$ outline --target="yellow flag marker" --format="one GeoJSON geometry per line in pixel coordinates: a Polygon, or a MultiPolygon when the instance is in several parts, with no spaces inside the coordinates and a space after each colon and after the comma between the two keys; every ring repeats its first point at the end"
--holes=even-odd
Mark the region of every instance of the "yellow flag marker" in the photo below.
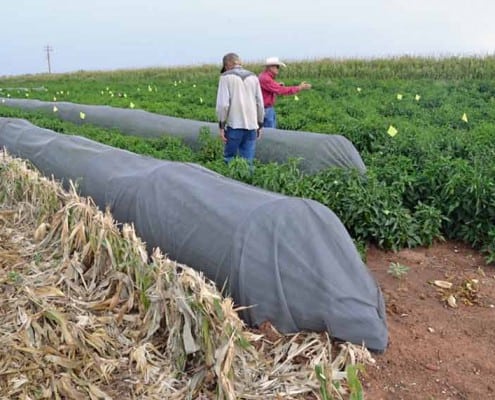
{"type": "Polygon", "coordinates": [[[7,94],[7,97],[10,98],[12,96],[9,94],[7,94]]]}
{"type": "Polygon", "coordinates": [[[53,97],[53,101],[56,102],[57,100],[57,98],[55,97],[53,97]]]}
{"type": "Polygon", "coordinates": [[[203,102],[203,98],[201,97],[199,98],[201,105],[203,102]]]}
{"type": "Polygon", "coordinates": [[[422,97],[418,94],[416,94],[415,99],[417,101],[419,101],[421,98],[422,97]]]}
{"type": "Polygon", "coordinates": [[[62,94],[63,96],[64,92],[63,89],[61,92],[60,90],[60,94],[62,94]]]}
{"type": "Polygon", "coordinates": [[[361,92],[362,91],[361,87],[357,87],[357,90],[356,88],[357,92],[361,92]]]}
{"type": "Polygon", "coordinates": [[[26,93],[25,96],[28,97],[29,97],[29,93],[26,93]]]}
{"type": "Polygon", "coordinates": [[[299,101],[299,99],[297,95],[295,95],[294,98],[295,101],[299,101]]]}
{"type": "Polygon", "coordinates": [[[127,94],[125,92],[123,96],[125,97],[123,98],[127,98],[127,94]]]}
{"type": "Polygon", "coordinates": [[[149,84],[148,87],[148,91],[151,92],[152,92],[153,89],[152,88],[149,84]]]}
{"type": "Polygon", "coordinates": [[[468,122],[468,118],[466,113],[463,113],[462,117],[461,119],[465,122],[467,123],[468,122]]]}
{"type": "Polygon", "coordinates": [[[135,108],[135,104],[132,102],[130,102],[130,107],[131,109],[135,108]]]}
{"type": "Polygon", "coordinates": [[[394,126],[390,125],[387,131],[388,134],[392,137],[394,137],[398,132],[398,131],[394,126]]]}
{"type": "Polygon", "coordinates": [[[193,88],[196,88],[196,84],[193,84],[193,88]]]}
{"type": "Polygon", "coordinates": [[[80,112],[80,119],[83,119],[84,120],[86,116],[87,115],[83,112],[80,112]]]}
{"type": "Polygon", "coordinates": [[[403,95],[399,93],[398,95],[397,93],[397,98],[398,100],[402,100],[403,96],[403,95]]]}
{"type": "Polygon", "coordinates": [[[58,108],[55,106],[53,106],[53,111],[54,113],[58,111],[58,108]]]}
{"type": "Polygon", "coordinates": [[[100,95],[104,95],[104,91],[102,91],[104,90],[100,91],[100,95]]]}

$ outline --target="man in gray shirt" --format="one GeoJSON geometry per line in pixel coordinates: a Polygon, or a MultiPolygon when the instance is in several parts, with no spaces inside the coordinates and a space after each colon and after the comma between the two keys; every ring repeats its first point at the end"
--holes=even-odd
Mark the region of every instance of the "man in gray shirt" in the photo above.
{"type": "Polygon", "coordinates": [[[224,159],[228,164],[235,156],[239,155],[244,158],[252,165],[255,153],[256,139],[260,137],[264,118],[264,109],[261,89],[258,77],[253,73],[243,68],[239,56],[234,53],[228,53],[223,58],[223,66],[217,93],[216,113],[219,121],[219,134],[225,144],[224,149],[224,159]]]}

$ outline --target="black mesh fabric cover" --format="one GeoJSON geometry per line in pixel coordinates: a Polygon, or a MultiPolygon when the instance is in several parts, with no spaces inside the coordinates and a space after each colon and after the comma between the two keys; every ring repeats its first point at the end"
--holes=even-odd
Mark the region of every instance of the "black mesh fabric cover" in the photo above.
{"type": "Polygon", "coordinates": [[[0,145],[16,156],[28,159],[47,176],[53,176],[67,184],[68,180],[78,181],[81,195],[91,196],[100,208],[109,206],[117,221],[134,223],[137,232],[151,250],[157,246],[171,258],[201,271],[220,288],[224,287],[238,305],[251,306],[240,315],[250,325],[258,325],[269,319],[281,332],[314,331],[328,331],[333,337],[359,344],[363,343],[370,349],[383,351],[387,344],[387,329],[383,297],[377,284],[362,261],[346,229],[332,211],[315,201],[273,193],[229,179],[195,164],[161,161],[103,145],[80,137],[62,135],[18,119],[0,118],[0,145]]]}
{"type": "MultiPolygon", "coordinates": [[[[126,134],[145,137],[158,137],[166,134],[179,137],[188,145],[195,149],[199,148],[198,137],[200,129],[204,127],[209,129],[213,134],[217,134],[218,124],[165,116],[140,110],[117,108],[107,106],[83,105],[66,102],[46,102],[37,100],[23,99],[0,98],[1,104],[26,110],[34,110],[54,114],[53,107],[57,107],[56,115],[61,119],[75,123],[88,123],[107,128],[115,128],[126,134]],[[79,116],[82,111],[85,115],[84,120],[79,116]]],[[[315,173],[329,167],[354,168],[364,173],[366,168],[358,152],[352,143],[341,135],[282,130],[267,128],[264,132],[263,138],[257,142],[256,158],[265,163],[272,162],[284,163],[290,158],[302,158],[300,169],[307,173],[315,173]]]]}

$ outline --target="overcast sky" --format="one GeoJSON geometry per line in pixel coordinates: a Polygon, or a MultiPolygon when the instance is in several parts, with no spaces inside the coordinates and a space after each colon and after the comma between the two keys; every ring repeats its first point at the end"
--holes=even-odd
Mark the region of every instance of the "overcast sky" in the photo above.
{"type": "Polygon", "coordinates": [[[278,56],[286,60],[300,60],[326,57],[337,58],[361,58],[418,55],[432,56],[493,55],[495,51],[495,0],[252,0],[246,1],[215,0],[0,0],[0,75],[48,72],[48,65],[44,49],[48,44],[54,50],[50,53],[52,72],[68,72],[80,70],[100,70],[219,63],[224,54],[231,51],[237,52],[245,61],[260,61],[269,56],[278,56]]]}

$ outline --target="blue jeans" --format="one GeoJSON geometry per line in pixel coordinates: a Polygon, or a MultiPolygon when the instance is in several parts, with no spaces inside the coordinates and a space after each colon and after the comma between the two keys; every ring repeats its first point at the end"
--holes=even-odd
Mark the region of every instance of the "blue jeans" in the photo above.
{"type": "Polygon", "coordinates": [[[263,126],[266,128],[276,128],[276,113],[274,107],[272,106],[273,107],[269,107],[265,108],[265,113],[263,126]]]}
{"type": "Polygon", "coordinates": [[[239,155],[247,160],[251,165],[254,159],[257,135],[256,130],[240,129],[234,129],[227,126],[225,133],[227,140],[224,147],[224,160],[227,164],[235,157],[239,155]]]}

